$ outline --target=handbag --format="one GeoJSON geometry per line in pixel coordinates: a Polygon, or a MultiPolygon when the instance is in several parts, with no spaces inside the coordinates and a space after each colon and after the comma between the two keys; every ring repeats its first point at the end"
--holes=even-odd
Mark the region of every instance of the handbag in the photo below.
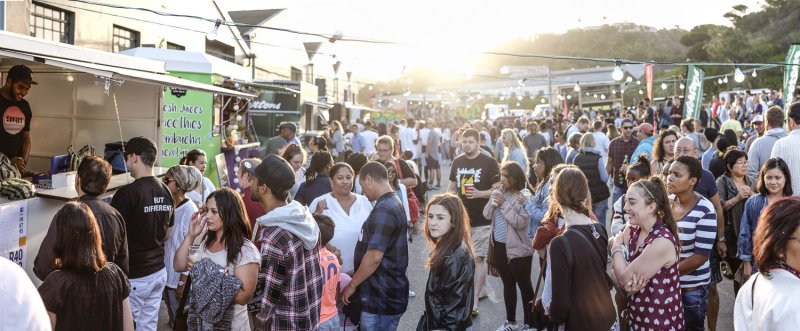
{"type": "Polygon", "coordinates": [[[189,288],[191,287],[192,277],[189,275],[184,286],[183,293],[176,311],[174,322],[174,331],[188,331],[188,310],[186,309],[187,299],[189,296],[189,288]]]}
{"type": "MultiPolygon", "coordinates": [[[[547,267],[546,263],[541,263],[540,270],[536,285],[534,289],[534,300],[528,303],[528,307],[532,311],[530,324],[532,327],[538,330],[546,329],[548,330],[553,329],[555,325],[550,320],[547,316],[542,302],[541,298],[538,298],[539,290],[541,282],[542,281],[547,267]]],[[[545,249],[545,254],[544,261],[546,261],[547,253],[545,249]]]]}
{"type": "MultiPolygon", "coordinates": [[[[407,196],[410,218],[412,219],[410,220],[413,224],[419,220],[420,210],[420,204],[419,200],[416,195],[412,189],[407,189],[407,196]]],[[[400,160],[396,158],[396,170],[399,178],[404,178],[400,164],[400,160]]]]}

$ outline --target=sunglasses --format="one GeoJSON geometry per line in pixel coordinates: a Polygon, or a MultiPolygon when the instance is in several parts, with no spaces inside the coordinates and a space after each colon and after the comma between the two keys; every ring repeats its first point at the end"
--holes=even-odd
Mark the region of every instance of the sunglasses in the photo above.
{"type": "Polygon", "coordinates": [[[171,178],[166,177],[162,177],[162,180],[164,184],[169,185],[169,183],[174,182],[175,180],[171,178]]]}
{"type": "Polygon", "coordinates": [[[634,128],[631,126],[623,126],[622,129],[625,130],[631,130],[634,128]]]}

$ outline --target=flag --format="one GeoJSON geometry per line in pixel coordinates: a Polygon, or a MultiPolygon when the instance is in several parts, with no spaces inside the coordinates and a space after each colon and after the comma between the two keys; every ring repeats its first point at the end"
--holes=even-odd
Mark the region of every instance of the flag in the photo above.
{"type": "Polygon", "coordinates": [[[317,53],[322,44],[321,42],[303,42],[306,52],[310,63],[312,61],[314,57],[317,53]]]}
{"type": "Polygon", "coordinates": [[[699,118],[700,111],[702,111],[703,87],[704,71],[700,68],[694,65],[689,65],[687,69],[687,85],[685,89],[683,114],[683,118],[691,117],[697,119],[699,118]]]}
{"type": "Polygon", "coordinates": [[[647,97],[652,101],[652,94],[653,72],[653,65],[651,64],[646,64],[645,67],[645,76],[647,92],[647,97]]]}
{"type": "Polygon", "coordinates": [[[800,44],[791,44],[786,59],[786,64],[795,64],[793,65],[788,65],[784,66],[784,85],[783,83],[784,104],[788,107],[791,103],[800,100],[793,100],[793,93],[797,85],[800,74],[800,44]]]}

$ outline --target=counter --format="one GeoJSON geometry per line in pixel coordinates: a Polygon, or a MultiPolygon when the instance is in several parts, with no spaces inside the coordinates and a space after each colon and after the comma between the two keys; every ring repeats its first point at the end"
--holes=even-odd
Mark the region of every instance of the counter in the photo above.
{"type": "MultiPolygon", "coordinates": [[[[0,207],[24,202],[27,206],[27,223],[25,240],[21,239],[20,243],[25,243],[22,253],[24,257],[24,270],[37,287],[42,283],[33,272],[34,261],[43,240],[57,211],[67,202],[77,200],[78,194],[74,187],[63,187],[54,189],[38,189],[35,197],[28,199],[11,201],[0,196],[0,207]]],[[[126,173],[112,176],[108,189],[100,198],[111,198],[116,190],[129,184],[135,180],[127,173],[126,173]]],[[[168,168],[154,167],[154,174],[158,177],[163,176],[168,168]]]]}

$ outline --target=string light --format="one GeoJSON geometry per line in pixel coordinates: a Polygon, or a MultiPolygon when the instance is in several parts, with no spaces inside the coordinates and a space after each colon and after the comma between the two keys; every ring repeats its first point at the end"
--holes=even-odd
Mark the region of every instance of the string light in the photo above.
{"type": "Polygon", "coordinates": [[[580,92],[581,90],[581,88],[579,84],[579,81],[576,81],[575,86],[574,84],[573,90],[576,92],[580,92]]]}
{"type": "Polygon", "coordinates": [[[222,23],[222,21],[218,19],[217,21],[216,19],[214,26],[210,32],[206,35],[206,38],[210,41],[215,41],[217,38],[218,30],[220,26],[222,23]]]}
{"type": "Polygon", "coordinates": [[[666,90],[667,86],[667,85],[666,83],[662,83],[661,85],[661,89],[664,90],[666,90]]]}
{"type": "Polygon", "coordinates": [[[729,82],[727,74],[723,79],[723,83],[727,84],[729,82]]]}
{"type": "Polygon", "coordinates": [[[757,71],[758,70],[754,69],[753,70],[752,74],[751,74],[753,78],[755,78],[759,75],[757,75],[757,71]]]}
{"type": "Polygon", "coordinates": [[[615,65],[615,66],[611,76],[615,81],[619,81],[623,79],[624,75],[624,74],[620,66],[620,62],[616,60],[615,65]]]}
{"type": "Polygon", "coordinates": [[[744,81],[745,77],[739,66],[735,66],[734,76],[734,80],[738,83],[740,83],[744,81]]]}

